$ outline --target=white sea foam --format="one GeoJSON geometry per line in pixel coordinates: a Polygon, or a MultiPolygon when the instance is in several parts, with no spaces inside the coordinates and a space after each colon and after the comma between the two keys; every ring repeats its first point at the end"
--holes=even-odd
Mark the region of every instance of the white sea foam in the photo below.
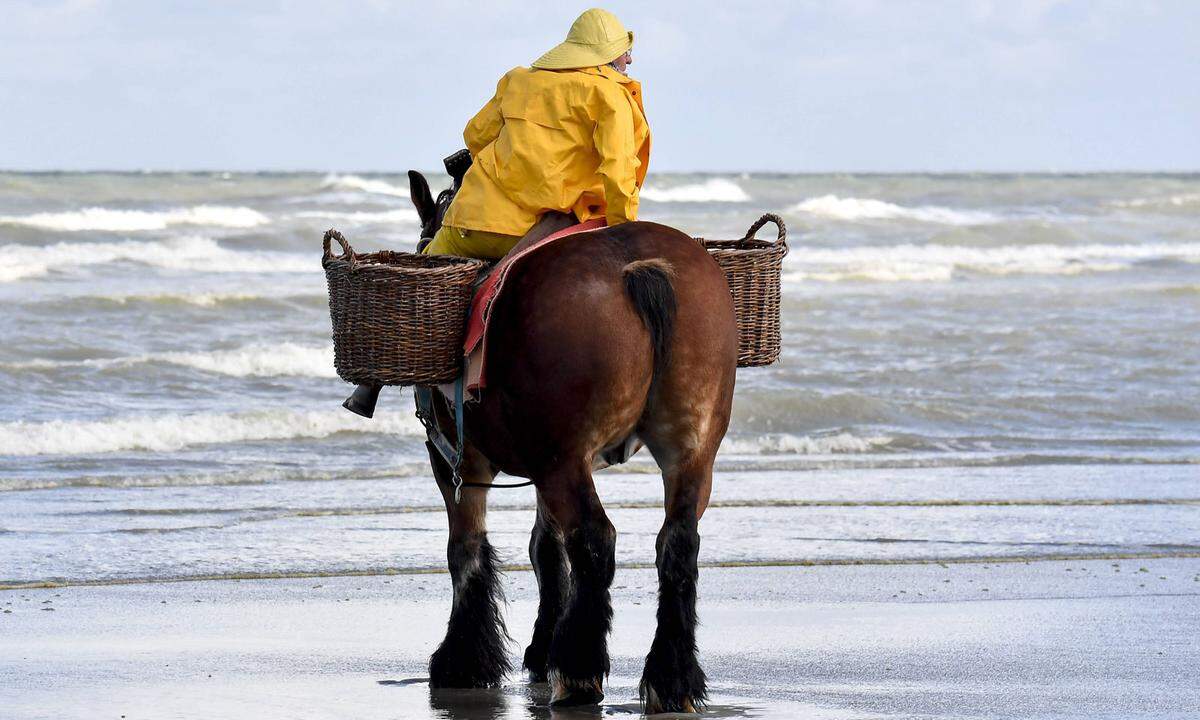
{"type": "Polygon", "coordinates": [[[1200,261],[1200,243],[1150,243],[1115,245],[1094,244],[1080,245],[1036,245],[981,247],[950,246],[933,244],[843,248],[805,248],[794,253],[786,267],[785,281],[797,281],[809,279],[834,282],[843,280],[900,281],[945,281],[964,271],[995,275],[1023,274],[1068,275],[1121,270],[1140,260],[1180,259],[1191,262],[1200,261]]]}
{"type": "Polygon", "coordinates": [[[0,423],[0,456],[85,455],[125,451],[171,452],[198,445],[313,438],[323,438],[339,432],[375,433],[421,436],[424,430],[415,418],[405,413],[391,413],[369,420],[357,417],[339,408],[326,411],[299,411],[286,408],[275,408],[255,412],[231,413],[163,414],[115,417],[102,420],[56,420],[44,422],[17,422],[0,423]]]}
{"type": "Polygon", "coordinates": [[[320,290],[308,293],[296,292],[283,293],[269,292],[238,292],[152,293],[114,294],[85,296],[112,303],[123,305],[133,302],[174,303],[193,305],[201,307],[212,307],[229,303],[244,303],[262,300],[304,300],[327,297],[322,287],[320,290]]]}
{"type": "Polygon", "coordinates": [[[721,448],[721,452],[736,455],[808,455],[853,454],[876,452],[886,449],[892,442],[892,438],[884,436],[861,437],[845,432],[834,435],[818,436],[805,436],[790,434],[773,434],[747,438],[726,437],[721,448]]]}
{"type": "Polygon", "coordinates": [[[840,197],[835,195],[826,195],[807,199],[792,207],[791,212],[808,214],[817,217],[844,221],[901,219],[930,223],[964,226],[990,224],[1002,221],[997,215],[983,211],[956,209],[938,206],[927,206],[907,207],[871,198],[840,197]]]}
{"type": "Polygon", "coordinates": [[[320,218],[343,222],[362,224],[380,224],[403,223],[408,224],[419,223],[420,219],[416,211],[412,209],[396,209],[386,211],[372,212],[366,211],[352,212],[325,210],[304,211],[295,213],[292,217],[301,218],[320,218]]]}
{"type": "MultiPolygon", "coordinates": [[[[429,474],[428,460],[392,463],[383,469],[365,470],[359,468],[335,469],[293,468],[267,468],[245,469],[229,472],[184,473],[163,475],[114,474],[90,475],[56,475],[52,477],[0,477],[0,491],[22,491],[68,487],[135,488],[187,487],[223,485],[261,485],[280,482],[295,481],[306,482],[423,477],[429,474]]],[[[171,514],[169,510],[162,514],[171,514]]]]}
{"type": "Polygon", "coordinates": [[[76,360],[51,360],[41,359],[0,365],[12,369],[45,369],[79,367],[92,368],[126,367],[154,363],[161,363],[193,368],[198,370],[237,377],[299,376],[330,378],[336,377],[333,361],[333,345],[309,346],[286,343],[262,344],[222,350],[154,353],[114,358],[103,358],[76,360]]]}
{"type": "Polygon", "coordinates": [[[80,210],[52,213],[39,213],[21,216],[0,216],[0,224],[19,225],[57,231],[100,231],[125,232],[162,230],[172,226],[185,225],[236,228],[250,228],[269,223],[268,217],[251,208],[210,205],[201,205],[157,211],[135,210],[121,210],[98,207],[84,208],[80,210]]]}
{"type": "Polygon", "coordinates": [[[1127,200],[1113,201],[1113,205],[1118,207],[1135,208],[1160,207],[1164,208],[1175,207],[1182,207],[1194,205],[1200,205],[1200,193],[1188,193],[1167,196],[1134,198],[1127,200]]]}
{"type": "Polygon", "coordinates": [[[660,189],[649,186],[641,188],[640,195],[642,199],[659,202],[746,202],[751,200],[750,196],[736,183],[731,180],[723,178],[711,178],[702,183],[681,185],[676,187],[660,189]]]}
{"type": "Polygon", "coordinates": [[[334,367],[332,345],[318,346],[307,346],[290,343],[258,345],[226,350],[203,352],[175,352],[141,356],[137,360],[141,362],[163,362],[236,377],[301,376],[335,378],[336,374],[334,367]]]}
{"type": "Polygon", "coordinates": [[[378,179],[365,178],[355,175],[347,175],[329,174],[322,181],[322,187],[344,189],[384,195],[403,197],[409,197],[410,193],[408,188],[402,188],[378,179]]]}
{"type": "Polygon", "coordinates": [[[166,269],[224,273],[301,272],[320,272],[320,264],[313,256],[267,251],[243,251],[224,248],[211,238],[199,236],[185,236],[157,241],[125,241],[106,243],[60,243],[44,246],[36,246],[13,244],[0,246],[0,251],[8,260],[0,266],[0,283],[44,275],[52,269],[66,269],[124,261],[135,262],[166,269]]]}

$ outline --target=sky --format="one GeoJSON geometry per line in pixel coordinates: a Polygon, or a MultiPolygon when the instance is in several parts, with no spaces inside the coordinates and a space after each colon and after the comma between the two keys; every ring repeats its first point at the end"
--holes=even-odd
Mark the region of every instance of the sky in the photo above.
{"type": "MultiPolygon", "coordinates": [[[[636,35],[630,74],[642,82],[653,136],[651,171],[874,172],[1200,170],[1200,0],[816,0],[744,2],[697,0],[619,1],[605,3],[636,35]]],[[[462,146],[461,127],[489,99],[504,71],[530,62],[565,36],[572,19],[590,5],[565,2],[342,0],[336,1],[0,0],[0,169],[397,171],[440,167],[440,159],[462,146]]]]}

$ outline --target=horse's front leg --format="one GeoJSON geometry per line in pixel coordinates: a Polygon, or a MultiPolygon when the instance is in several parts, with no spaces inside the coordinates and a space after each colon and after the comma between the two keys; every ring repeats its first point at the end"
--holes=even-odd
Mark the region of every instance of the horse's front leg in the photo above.
{"type": "MultiPolygon", "coordinates": [[[[463,488],[460,501],[455,503],[451,469],[432,445],[427,443],[435,476],[444,499],[449,521],[448,561],[454,594],[452,609],[445,638],[429,660],[430,686],[440,689],[497,686],[511,667],[507,644],[509,640],[502,616],[503,591],[500,585],[500,573],[496,553],[488,541],[486,529],[486,488],[463,488]]],[[[494,475],[478,453],[468,452],[463,464],[464,477],[476,481],[489,482],[494,475]]]]}
{"type": "Polygon", "coordinates": [[[546,682],[549,652],[554,630],[563,611],[568,594],[569,570],[563,538],[558,530],[547,517],[547,512],[539,503],[537,520],[532,533],[529,548],[530,559],[539,586],[539,605],[531,642],[525,651],[523,665],[530,675],[530,679],[536,682],[546,682]]]}
{"type": "Polygon", "coordinates": [[[610,588],[615,572],[615,529],[607,517],[596,493],[587,463],[538,479],[539,499],[554,529],[561,534],[569,566],[569,589],[567,602],[555,626],[549,648],[547,667],[552,692],[551,705],[579,705],[599,703],[603,698],[603,682],[609,671],[607,640],[612,618],[610,588]]]}

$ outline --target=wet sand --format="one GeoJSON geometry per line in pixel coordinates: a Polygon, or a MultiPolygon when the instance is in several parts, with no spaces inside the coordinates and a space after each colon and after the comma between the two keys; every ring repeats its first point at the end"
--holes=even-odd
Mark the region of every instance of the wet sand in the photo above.
{"type": "MultiPolygon", "coordinates": [[[[1185,718],[1199,715],[1200,558],[729,568],[706,568],[701,574],[701,658],[710,679],[712,717],[902,718],[919,717],[1057,718],[1185,718]]],[[[498,690],[431,692],[424,681],[426,659],[441,637],[450,600],[446,574],[161,583],[0,591],[0,707],[6,720],[34,718],[491,718],[636,716],[636,682],[654,629],[654,571],[624,568],[615,577],[612,667],[604,707],[552,713],[546,706],[546,687],[527,683],[516,673],[498,690]]],[[[508,572],[508,619],[514,658],[528,638],[537,601],[531,572],[508,572]]]]}

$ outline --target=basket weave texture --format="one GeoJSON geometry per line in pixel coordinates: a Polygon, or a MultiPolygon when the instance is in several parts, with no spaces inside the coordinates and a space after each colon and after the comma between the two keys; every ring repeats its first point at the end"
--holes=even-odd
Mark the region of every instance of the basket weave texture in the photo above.
{"type": "Polygon", "coordinates": [[[738,367],[753,367],[769,365],[778,359],[781,349],[781,272],[783,259],[788,253],[785,224],[777,214],[765,214],[751,226],[744,237],[738,240],[712,240],[696,238],[724,271],[732,294],[739,338],[738,367]],[[778,227],[777,239],[773,242],[754,238],[755,234],[769,221],[778,227]]]}
{"type": "Polygon", "coordinates": [[[484,263],[474,259],[385,251],[357,255],[339,231],[330,229],[323,238],[323,265],[327,278],[335,354],[335,367],[340,377],[350,383],[381,385],[430,385],[451,382],[460,374],[466,317],[473,294],[473,284],[484,263]],[[337,240],[343,252],[336,257],[331,251],[331,240],[337,240]]]}

